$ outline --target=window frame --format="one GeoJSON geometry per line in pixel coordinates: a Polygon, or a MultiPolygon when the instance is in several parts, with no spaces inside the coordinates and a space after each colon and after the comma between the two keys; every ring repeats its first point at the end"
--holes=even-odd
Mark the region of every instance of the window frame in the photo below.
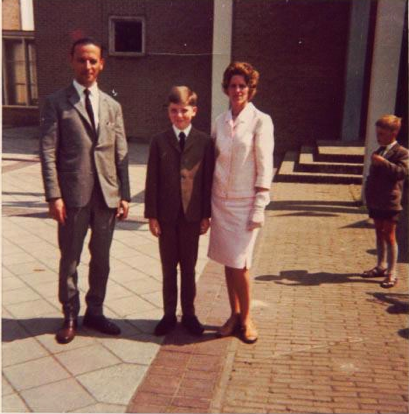
{"type": "MultiPolygon", "coordinates": [[[[2,37],[2,70],[3,74],[2,79],[3,96],[4,102],[2,105],[3,108],[39,108],[39,104],[35,105],[29,104],[32,100],[31,86],[32,82],[30,74],[29,62],[28,43],[30,42],[35,44],[35,39],[34,32],[29,33],[27,32],[13,32],[7,33],[3,32],[2,37]],[[5,46],[6,40],[19,40],[23,45],[24,55],[25,77],[26,82],[25,85],[27,100],[26,104],[9,104],[8,87],[8,78],[7,63],[5,57],[6,50],[5,46]]],[[[37,92],[37,100],[38,98],[38,83],[36,84],[37,92]]],[[[37,55],[35,63],[37,63],[37,55]]],[[[37,64],[36,68],[37,71],[37,64]]]]}
{"type": "Polygon", "coordinates": [[[145,47],[146,31],[146,20],[144,16],[109,16],[109,49],[108,54],[111,56],[134,57],[141,57],[146,55],[145,47]],[[115,22],[140,22],[142,27],[142,31],[141,35],[142,39],[142,52],[131,52],[115,51],[115,22]]]}

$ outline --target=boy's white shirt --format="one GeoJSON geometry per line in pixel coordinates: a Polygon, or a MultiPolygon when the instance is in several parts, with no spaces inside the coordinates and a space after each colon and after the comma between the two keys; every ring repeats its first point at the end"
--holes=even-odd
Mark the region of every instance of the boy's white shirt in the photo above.
{"type": "Polygon", "coordinates": [[[382,154],[380,155],[384,157],[392,147],[398,143],[396,140],[395,141],[386,146],[386,147],[382,153],[382,154]]]}
{"type": "Polygon", "coordinates": [[[192,128],[192,124],[189,125],[186,129],[182,130],[180,130],[172,124],[172,127],[175,133],[178,140],[178,141],[180,140],[179,135],[182,132],[184,132],[187,140],[187,138],[192,128]]]}

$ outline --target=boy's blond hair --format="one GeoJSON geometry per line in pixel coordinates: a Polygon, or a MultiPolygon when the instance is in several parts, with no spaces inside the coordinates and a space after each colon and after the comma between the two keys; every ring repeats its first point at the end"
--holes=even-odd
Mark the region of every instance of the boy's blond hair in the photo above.
{"type": "Polygon", "coordinates": [[[378,119],[375,125],[378,127],[390,130],[392,132],[397,133],[400,131],[402,118],[400,118],[394,115],[385,115],[378,119]]]}
{"type": "Polygon", "coordinates": [[[196,93],[186,86],[174,86],[171,90],[168,97],[168,102],[171,103],[185,105],[193,106],[197,106],[197,100],[198,98],[196,93]]]}

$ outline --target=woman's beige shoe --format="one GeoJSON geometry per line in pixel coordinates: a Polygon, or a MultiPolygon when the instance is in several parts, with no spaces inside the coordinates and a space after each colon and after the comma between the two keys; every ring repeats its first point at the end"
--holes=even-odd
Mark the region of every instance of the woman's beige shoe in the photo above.
{"type": "Polygon", "coordinates": [[[246,325],[241,327],[241,338],[244,342],[249,344],[254,343],[256,342],[258,338],[258,334],[257,330],[252,322],[251,322],[246,325]]]}
{"type": "Polygon", "coordinates": [[[240,314],[235,314],[230,316],[230,317],[223,326],[219,328],[216,334],[219,337],[227,337],[233,335],[239,326],[240,320],[240,314]]]}

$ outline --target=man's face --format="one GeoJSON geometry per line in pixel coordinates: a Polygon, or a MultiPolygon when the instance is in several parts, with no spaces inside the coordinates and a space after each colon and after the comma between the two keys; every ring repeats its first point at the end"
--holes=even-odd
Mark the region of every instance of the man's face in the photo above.
{"type": "Polygon", "coordinates": [[[87,44],[85,45],[77,45],[71,58],[71,65],[74,72],[74,76],[78,83],[86,87],[90,87],[96,81],[99,74],[103,69],[104,61],[101,57],[101,51],[98,46],[91,44],[87,44]]]}
{"type": "Polygon", "coordinates": [[[389,129],[380,127],[376,127],[376,134],[378,143],[382,146],[386,146],[390,144],[396,140],[396,138],[397,134],[389,129]]]}
{"type": "Polygon", "coordinates": [[[171,122],[174,126],[180,130],[184,130],[191,124],[192,118],[196,115],[197,107],[189,105],[170,103],[168,107],[168,112],[169,118],[171,122]]]}

